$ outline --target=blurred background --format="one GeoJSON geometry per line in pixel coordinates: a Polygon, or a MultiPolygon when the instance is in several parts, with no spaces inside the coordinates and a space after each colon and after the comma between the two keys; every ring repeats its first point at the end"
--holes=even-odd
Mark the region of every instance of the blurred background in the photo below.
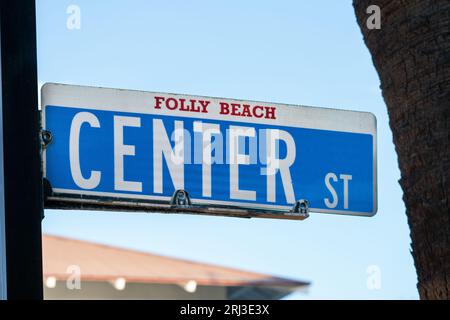
{"type": "MultiPolygon", "coordinates": [[[[66,238],[84,240],[84,246],[92,242],[128,249],[127,255],[137,251],[194,261],[200,265],[228,267],[238,271],[282,279],[293,283],[270,283],[269,287],[283,288],[282,294],[265,297],[291,299],[417,299],[416,276],[410,249],[410,237],[399,183],[399,171],[385,106],[379,88],[379,81],[355,18],[351,1],[322,0],[318,1],[218,1],[80,0],[37,0],[38,58],[38,78],[40,86],[49,82],[200,95],[368,111],[374,113],[378,120],[378,214],[372,218],[314,214],[304,221],[227,218],[185,215],[141,214],[46,210],[43,225],[44,234],[54,235],[43,242],[51,248],[50,240],[66,238]]],[[[85,252],[79,248],[61,246],[53,251],[44,247],[44,266],[47,270],[47,298],[54,283],[49,260],[64,257],[63,252],[85,252]]],[[[163,289],[154,287],[152,292],[160,292],[150,298],[163,297],[163,289]]],[[[101,245],[93,256],[102,257],[101,245]]]]}

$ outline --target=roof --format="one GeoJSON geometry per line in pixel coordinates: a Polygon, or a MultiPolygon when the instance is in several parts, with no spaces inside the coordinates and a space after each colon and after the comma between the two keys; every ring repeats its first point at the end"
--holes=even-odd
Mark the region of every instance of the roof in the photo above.
{"type": "Polygon", "coordinates": [[[192,280],[196,281],[198,285],[213,286],[268,287],[281,288],[293,290],[309,286],[308,282],[299,281],[231,268],[196,262],[109,246],[83,241],[47,235],[43,235],[43,251],[44,277],[54,277],[59,280],[66,280],[71,274],[66,272],[68,267],[72,265],[78,265],[82,272],[82,281],[113,281],[118,278],[124,278],[129,282],[143,283],[182,284],[192,280]]]}

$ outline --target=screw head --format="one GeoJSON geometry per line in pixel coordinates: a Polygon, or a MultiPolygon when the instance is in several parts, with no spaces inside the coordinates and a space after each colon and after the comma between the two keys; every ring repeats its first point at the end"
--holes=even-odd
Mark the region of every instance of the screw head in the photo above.
{"type": "Polygon", "coordinates": [[[52,136],[51,132],[44,130],[46,131],[42,131],[42,135],[41,133],[42,139],[45,145],[48,145],[52,140],[52,136]]]}

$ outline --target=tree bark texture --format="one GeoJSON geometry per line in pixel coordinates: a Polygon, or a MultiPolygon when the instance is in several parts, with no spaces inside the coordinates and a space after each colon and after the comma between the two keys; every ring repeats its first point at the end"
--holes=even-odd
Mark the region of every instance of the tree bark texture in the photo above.
{"type": "Polygon", "coordinates": [[[407,216],[411,232],[412,250],[418,277],[418,288],[421,299],[450,299],[450,125],[450,0],[352,0],[358,22],[380,78],[382,93],[387,107],[401,174],[400,184],[403,190],[407,216]],[[370,5],[377,5],[381,10],[381,29],[368,29],[366,22],[371,14],[366,11],[370,5]]]}

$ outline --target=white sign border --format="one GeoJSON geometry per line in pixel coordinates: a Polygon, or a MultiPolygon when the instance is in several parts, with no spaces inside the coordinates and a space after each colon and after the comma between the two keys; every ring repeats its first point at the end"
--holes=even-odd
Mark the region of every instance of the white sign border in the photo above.
{"type": "MultiPolygon", "coordinates": [[[[254,101],[191,95],[153,92],[85,86],[50,83],[45,83],[41,90],[41,109],[43,130],[46,130],[45,113],[46,106],[53,105],[64,107],[97,110],[175,116],[172,111],[162,108],[155,112],[150,102],[154,100],[154,96],[171,97],[180,97],[192,99],[208,99],[214,105],[221,101],[232,103],[246,103],[277,107],[277,119],[276,123],[271,119],[265,119],[245,118],[245,123],[252,123],[282,126],[366,134],[372,135],[373,139],[373,209],[370,213],[330,209],[310,208],[310,212],[371,217],[378,212],[377,171],[377,125],[375,115],[369,112],[352,111],[337,109],[254,101]],[[303,112],[302,117],[292,117],[292,112],[303,112]],[[334,118],[329,116],[330,110],[335,113],[334,118]],[[360,124],[357,128],[354,123],[360,124]]],[[[240,209],[260,210],[270,212],[287,212],[293,207],[259,204],[245,203],[237,201],[223,201],[192,198],[194,204],[228,206],[240,209]],[[242,204],[242,207],[237,207],[236,204],[242,204]]],[[[138,199],[150,201],[169,201],[171,197],[161,196],[139,195],[82,190],[60,189],[56,188],[52,191],[59,195],[68,194],[109,197],[123,199],[138,199]]],[[[175,115],[181,117],[228,121],[244,122],[234,116],[220,115],[217,108],[212,108],[208,114],[202,113],[180,112],[175,115]]],[[[45,149],[42,156],[44,177],[46,177],[46,155],[45,149]]],[[[81,203],[84,199],[78,199],[81,203]]]]}

